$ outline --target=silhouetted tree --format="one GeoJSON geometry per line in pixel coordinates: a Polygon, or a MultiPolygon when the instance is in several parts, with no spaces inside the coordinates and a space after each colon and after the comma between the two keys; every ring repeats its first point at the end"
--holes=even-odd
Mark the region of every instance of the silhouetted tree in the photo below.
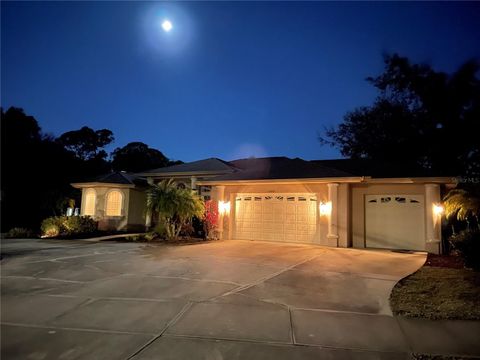
{"type": "Polygon", "coordinates": [[[451,175],[470,174],[480,174],[480,138],[477,131],[480,126],[480,81],[477,76],[480,65],[474,61],[467,62],[451,75],[433,70],[429,65],[411,64],[407,58],[396,55],[385,56],[385,68],[382,75],[366,79],[379,90],[379,95],[373,105],[359,108],[347,113],[340,125],[326,130],[326,136],[320,138],[321,143],[332,145],[340,149],[342,155],[352,158],[363,158],[390,161],[413,167],[419,166],[437,172],[451,175]]]}
{"type": "Polygon", "coordinates": [[[106,161],[107,153],[102,149],[107,145],[114,141],[113,132],[107,129],[95,130],[85,126],[78,130],[68,131],[60,136],[57,141],[61,144],[68,150],[74,152],[77,157],[82,160],[102,159],[106,161]]]}
{"type": "Polygon", "coordinates": [[[76,175],[76,159],[50,136],[43,135],[37,121],[31,116],[26,115],[22,109],[11,107],[5,112],[1,110],[1,221],[2,232],[16,226],[33,228],[37,228],[44,217],[56,214],[63,210],[57,206],[61,198],[78,196],[78,193],[68,184],[76,175]]]}
{"type": "Polygon", "coordinates": [[[151,148],[147,145],[141,142],[131,142],[124,146],[125,147],[115,149],[112,153],[112,166],[114,170],[119,171],[137,172],[150,169],[158,168],[170,165],[168,158],[163,155],[163,153],[156,149],[151,148]]]}

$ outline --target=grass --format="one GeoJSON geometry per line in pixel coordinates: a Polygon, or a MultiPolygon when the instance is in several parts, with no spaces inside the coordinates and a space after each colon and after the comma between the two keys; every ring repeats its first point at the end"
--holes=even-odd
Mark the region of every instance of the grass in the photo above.
{"type": "Polygon", "coordinates": [[[391,306],[394,314],[400,316],[425,318],[437,320],[446,319],[480,320],[480,273],[469,270],[428,266],[424,266],[415,273],[401,280],[394,288],[390,297],[391,306]]]}

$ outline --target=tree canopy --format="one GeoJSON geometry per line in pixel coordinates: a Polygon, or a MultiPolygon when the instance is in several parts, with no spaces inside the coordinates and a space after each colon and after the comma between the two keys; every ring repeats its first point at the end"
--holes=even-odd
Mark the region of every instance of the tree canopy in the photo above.
{"type": "Polygon", "coordinates": [[[406,58],[395,54],[386,56],[384,72],[378,76],[366,78],[379,92],[374,104],[355,109],[345,115],[342,123],[335,127],[326,129],[325,136],[319,138],[323,144],[329,144],[338,148],[344,156],[352,158],[364,158],[399,163],[411,168],[419,166],[437,173],[451,175],[480,174],[480,139],[477,132],[480,127],[480,81],[477,76],[480,68],[478,62],[468,61],[452,74],[436,71],[431,66],[424,64],[413,64],[406,58]]]}
{"type": "Polygon", "coordinates": [[[79,159],[83,160],[102,159],[106,159],[108,155],[103,148],[115,140],[112,131],[107,129],[95,130],[85,126],[80,129],[66,132],[56,140],[68,150],[74,152],[79,159]]]}
{"type": "Polygon", "coordinates": [[[147,145],[141,142],[131,142],[123,147],[115,149],[112,153],[112,166],[114,170],[119,171],[139,172],[145,170],[163,167],[169,165],[169,160],[163,153],[156,149],[151,148],[147,145]]]}

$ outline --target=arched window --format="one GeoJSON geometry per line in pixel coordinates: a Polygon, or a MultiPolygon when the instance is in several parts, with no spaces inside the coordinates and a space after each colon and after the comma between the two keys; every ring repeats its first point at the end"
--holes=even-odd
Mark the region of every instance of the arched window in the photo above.
{"type": "Polygon", "coordinates": [[[110,191],[107,195],[106,202],[106,215],[109,216],[121,216],[122,214],[122,210],[123,196],[121,192],[117,190],[112,190],[114,191],[110,191]]]}
{"type": "Polygon", "coordinates": [[[84,215],[90,216],[94,216],[95,214],[96,197],[96,193],[94,189],[87,189],[86,192],[85,196],[84,215]]]}

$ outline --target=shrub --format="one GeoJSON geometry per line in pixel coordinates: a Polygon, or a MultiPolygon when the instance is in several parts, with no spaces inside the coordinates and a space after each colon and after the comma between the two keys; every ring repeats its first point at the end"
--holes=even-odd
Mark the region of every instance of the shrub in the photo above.
{"type": "Polygon", "coordinates": [[[159,222],[155,227],[153,231],[159,238],[166,238],[166,230],[165,226],[163,222],[159,222]]]}
{"type": "Polygon", "coordinates": [[[43,220],[40,229],[41,227],[41,232],[43,237],[55,237],[60,235],[62,227],[62,217],[50,217],[48,218],[43,220]]]}
{"type": "Polygon", "coordinates": [[[32,230],[24,228],[16,227],[11,229],[4,235],[8,238],[30,238],[35,236],[34,232],[32,230]]]}
{"type": "Polygon", "coordinates": [[[88,216],[72,216],[68,217],[64,217],[63,226],[63,235],[69,236],[76,235],[91,234],[97,232],[97,222],[88,216]]]}
{"type": "Polygon", "coordinates": [[[480,271],[480,230],[464,230],[457,234],[451,236],[450,241],[452,248],[456,250],[461,254],[464,259],[466,266],[472,268],[476,271],[480,271]]]}
{"type": "Polygon", "coordinates": [[[85,235],[95,233],[97,230],[97,222],[91,218],[87,216],[73,216],[69,217],[63,216],[56,217],[51,217],[44,220],[41,225],[42,237],[72,236],[85,235]]]}

